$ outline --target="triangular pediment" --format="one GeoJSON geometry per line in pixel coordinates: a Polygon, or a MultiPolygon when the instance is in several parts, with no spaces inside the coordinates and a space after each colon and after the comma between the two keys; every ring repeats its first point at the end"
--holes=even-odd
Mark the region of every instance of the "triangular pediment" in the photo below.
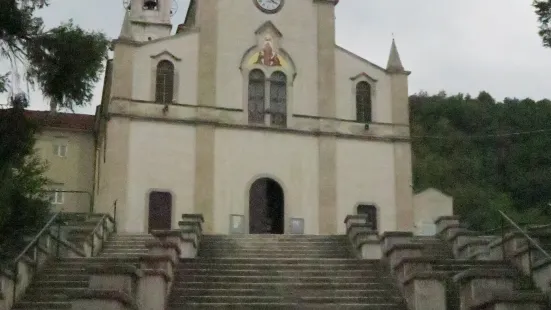
{"type": "Polygon", "coordinates": [[[354,81],[360,79],[360,78],[364,78],[371,82],[377,82],[377,79],[375,79],[368,75],[367,73],[363,72],[359,74],[350,78],[350,79],[354,81]]]}
{"type": "Polygon", "coordinates": [[[271,21],[267,21],[258,28],[255,32],[256,36],[257,35],[264,33],[268,30],[272,30],[278,37],[282,37],[282,33],[279,30],[271,21]]]}
{"type": "Polygon", "coordinates": [[[176,61],[181,61],[181,58],[178,57],[173,54],[167,50],[165,50],[155,55],[152,55],[151,58],[155,59],[160,57],[163,56],[167,56],[171,58],[176,61]]]}

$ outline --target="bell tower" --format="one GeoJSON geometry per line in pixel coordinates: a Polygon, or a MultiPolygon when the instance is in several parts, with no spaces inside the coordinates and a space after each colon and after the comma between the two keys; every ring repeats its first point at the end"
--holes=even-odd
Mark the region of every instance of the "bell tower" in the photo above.
{"type": "Polygon", "coordinates": [[[172,28],[171,21],[171,15],[174,14],[177,8],[175,0],[124,0],[124,4],[127,11],[123,24],[120,37],[137,41],[149,41],[164,37],[169,36],[172,28]]]}

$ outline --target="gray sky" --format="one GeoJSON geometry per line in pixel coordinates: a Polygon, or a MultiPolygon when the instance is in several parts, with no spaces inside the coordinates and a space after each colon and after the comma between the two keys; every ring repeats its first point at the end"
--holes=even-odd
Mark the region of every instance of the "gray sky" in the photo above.
{"type": "MultiPolygon", "coordinates": [[[[551,98],[551,49],[544,49],[538,36],[536,17],[528,0],[468,0],[454,1],[432,0],[343,0],[337,7],[337,43],[356,54],[385,67],[393,32],[405,67],[413,72],[410,78],[410,94],[426,89],[430,94],[444,89],[449,93],[467,93],[476,94],[481,90],[489,91],[495,98],[514,97],[530,97],[534,99],[551,98]]],[[[50,27],[72,18],[75,23],[86,29],[104,31],[112,39],[118,35],[124,14],[122,0],[51,0],[52,5],[40,13],[50,27]]],[[[174,25],[183,21],[189,0],[177,0],[180,8],[173,20],[174,25]]],[[[31,97],[33,109],[47,109],[47,105],[38,93],[31,97]]],[[[96,88],[93,106],[98,105],[101,88],[101,82],[96,88]]],[[[93,113],[94,108],[88,107],[78,112],[93,113]]]]}

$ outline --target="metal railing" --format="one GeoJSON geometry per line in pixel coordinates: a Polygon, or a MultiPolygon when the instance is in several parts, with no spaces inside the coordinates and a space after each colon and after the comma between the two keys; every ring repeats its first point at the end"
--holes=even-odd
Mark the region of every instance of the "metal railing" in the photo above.
{"type": "Polygon", "coordinates": [[[523,229],[502,211],[501,210],[497,210],[501,217],[501,236],[502,240],[501,244],[503,259],[506,259],[506,250],[504,241],[506,233],[506,222],[514,228],[528,243],[528,266],[530,277],[533,278],[533,266],[532,247],[538,251],[547,259],[551,260],[551,256],[546,250],[541,247],[539,243],[529,236],[527,232],[523,229]]]}
{"type": "Polygon", "coordinates": [[[59,257],[59,249],[60,245],[59,241],[61,238],[61,224],[62,222],[60,216],[63,212],[59,211],[51,217],[41,230],[38,232],[28,244],[12,262],[13,266],[13,280],[14,284],[13,289],[13,301],[15,304],[17,289],[17,284],[19,268],[19,262],[27,255],[30,250],[34,251],[32,256],[33,262],[38,263],[38,246],[41,238],[47,235],[52,235],[50,230],[54,225],[58,224],[57,235],[57,244],[56,253],[59,257]]]}
{"type": "Polygon", "coordinates": [[[112,222],[114,230],[115,230],[116,224],[114,219],[108,214],[103,214],[101,218],[94,228],[92,232],[86,237],[85,241],[90,241],[91,251],[90,250],[90,255],[92,258],[95,254],[95,237],[98,236],[102,241],[103,243],[105,240],[105,236],[108,230],[107,223],[108,220],[112,222]],[[101,233],[99,233],[100,229],[101,227],[101,233]]]}

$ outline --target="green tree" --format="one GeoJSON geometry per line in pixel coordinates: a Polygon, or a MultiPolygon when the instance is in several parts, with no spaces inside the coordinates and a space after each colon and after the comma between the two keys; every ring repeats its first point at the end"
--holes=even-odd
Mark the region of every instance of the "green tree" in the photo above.
{"type": "Polygon", "coordinates": [[[410,96],[411,109],[414,189],[420,190],[430,187],[438,188],[454,197],[455,212],[463,218],[472,228],[485,230],[497,226],[499,218],[494,210],[502,210],[518,221],[535,223],[548,222],[551,218],[551,209],[548,205],[551,199],[551,133],[548,121],[551,117],[551,101],[545,100],[535,101],[529,98],[523,99],[509,98],[497,103],[488,92],[481,92],[476,99],[466,95],[449,95],[441,92],[432,96],[425,93],[410,96]]]}
{"type": "Polygon", "coordinates": [[[536,13],[538,17],[539,27],[539,34],[543,41],[544,46],[551,47],[551,0],[534,0],[533,3],[536,13]]]}
{"type": "Polygon", "coordinates": [[[49,204],[42,190],[48,181],[43,177],[46,167],[33,152],[35,135],[39,129],[35,123],[25,117],[25,110],[28,106],[27,94],[21,93],[13,86],[17,83],[27,81],[32,86],[38,89],[54,108],[64,108],[72,110],[75,106],[83,106],[90,103],[94,86],[99,80],[107,53],[109,42],[104,34],[97,32],[87,32],[75,25],[70,21],[50,29],[46,29],[42,19],[36,16],[37,10],[49,4],[46,0],[0,0],[0,61],[10,63],[11,72],[0,73],[0,94],[10,91],[9,108],[0,110],[0,246],[6,251],[6,241],[16,248],[20,245],[21,236],[30,233],[48,219],[49,204]]]}
{"type": "Polygon", "coordinates": [[[104,34],[99,32],[87,32],[75,25],[70,21],[48,30],[44,26],[43,20],[35,15],[37,10],[48,4],[45,0],[0,0],[0,55],[11,63],[14,71],[19,66],[24,66],[26,80],[32,85],[37,86],[44,96],[53,106],[71,109],[77,106],[87,105],[91,101],[94,86],[99,81],[108,48],[109,42],[104,34]]]}

